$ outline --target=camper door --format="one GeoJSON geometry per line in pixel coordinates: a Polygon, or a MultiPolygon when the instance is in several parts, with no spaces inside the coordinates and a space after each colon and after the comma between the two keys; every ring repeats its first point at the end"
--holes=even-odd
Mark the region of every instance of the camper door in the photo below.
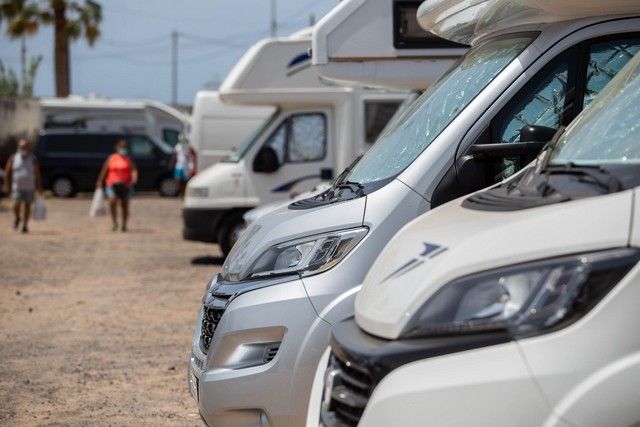
{"type": "Polygon", "coordinates": [[[255,153],[249,165],[251,177],[249,185],[262,203],[286,199],[301,193],[312,190],[322,179],[328,179],[333,172],[332,127],[331,109],[306,109],[289,113],[271,132],[255,153]]]}

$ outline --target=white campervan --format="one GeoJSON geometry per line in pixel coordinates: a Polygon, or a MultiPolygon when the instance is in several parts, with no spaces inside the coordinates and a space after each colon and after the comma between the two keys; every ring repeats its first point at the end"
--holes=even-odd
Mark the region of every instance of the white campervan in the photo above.
{"type": "Polygon", "coordinates": [[[247,139],[252,137],[255,132],[275,111],[275,106],[245,106],[225,104],[221,101],[217,91],[199,91],[195,98],[190,123],[189,142],[198,154],[197,159],[197,170],[201,171],[215,163],[229,156],[243,144],[247,139]]]}
{"type": "Polygon", "coordinates": [[[265,39],[248,50],[228,75],[220,89],[219,96],[224,102],[243,105],[268,106],[276,110],[260,129],[227,159],[201,172],[188,183],[183,212],[184,224],[183,235],[186,239],[219,243],[224,253],[228,253],[241,229],[243,213],[261,204],[287,199],[294,195],[308,191],[323,180],[327,180],[345,169],[358,156],[365,152],[399,106],[409,95],[409,91],[390,90],[324,85],[311,63],[309,52],[311,46],[310,31],[304,31],[288,38],[265,39]]]}
{"type": "Polygon", "coordinates": [[[86,132],[141,133],[164,141],[172,146],[177,143],[179,134],[188,126],[189,120],[188,115],[172,107],[157,101],[147,100],[133,100],[70,96],[66,98],[41,98],[40,103],[40,128],[46,131],[72,130],[86,132]]]}
{"type": "MultiPolygon", "coordinates": [[[[640,53],[636,55],[592,103],[524,172],[501,184],[446,204],[410,222],[390,241],[371,268],[356,299],[356,317],[334,326],[329,370],[318,373],[326,378],[321,423],[324,427],[407,425],[466,426],[626,427],[640,424],[640,337],[634,327],[640,320],[640,235],[638,201],[640,179],[640,53]]],[[[565,1],[560,8],[571,14],[585,6],[600,7],[592,1],[565,1]]],[[[317,415],[308,424],[318,426],[317,415]]]]}

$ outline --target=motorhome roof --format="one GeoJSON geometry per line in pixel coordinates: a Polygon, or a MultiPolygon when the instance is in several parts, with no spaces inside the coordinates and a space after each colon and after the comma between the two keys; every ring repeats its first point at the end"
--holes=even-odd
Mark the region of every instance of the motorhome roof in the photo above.
{"type": "Polygon", "coordinates": [[[40,98],[41,107],[64,108],[104,109],[108,108],[126,110],[142,110],[146,108],[154,108],[172,116],[186,123],[189,119],[188,115],[164,103],[152,100],[136,99],[125,99],[93,98],[87,97],[71,96],[66,98],[40,98]]]}
{"type": "Polygon", "coordinates": [[[268,104],[277,105],[288,102],[304,93],[313,93],[328,88],[321,82],[315,67],[312,67],[309,52],[312,43],[309,38],[298,35],[296,37],[278,38],[267,38],[255,44],[247,51],[230,72],[219,89],[220,98],[225,102],[244,104],[264,105],[268,104]]]}
{"type": "Polygon", "coordinates": [[[312,43],[312,61],[323,77],[338,81],[354,82],[376,86],[383,86],[410,89],[425,89],[451,66],[455,59],[466,52],[466,48],[454,45],[422,31],[415,21],[415,10],[420,2],[377,0],[343,0],[314,27],[312,43]],[[404,33],[407,39],[400,39],[404,33]]]}
{"type": "Polygon", "coordinates": [[[634,16],[640,14],[640,2],[636,0],[561,0],[522,0],[515,2],[511,0],[425,0],[418,9],[417,17],[421,27],[428,30],[441,37],[456,42],[469,44],[486,34],[518,26],[556,22],[584,18],[603,16],[634,16]]]}

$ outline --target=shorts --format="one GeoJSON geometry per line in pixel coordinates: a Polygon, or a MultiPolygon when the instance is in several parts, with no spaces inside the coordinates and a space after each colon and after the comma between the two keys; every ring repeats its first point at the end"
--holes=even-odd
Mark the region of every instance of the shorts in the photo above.
{"type": "Polygon", "coordinates": [[[129,186],[126,193],[124,197],[118,197],[112,186],[105,186],[104,192],[107,197],[107,198],[111,199],[115,198],[119,198],[123,200],[129,200],[132,196],[134,192],[133,186],[129,186]]]}
{"type": "Polygon", "coordinates": [[[174,179],[184,181],[188,181],[190,177],[189,173],[183,168],[175,168],[174,173],[174,179]]]}
{"type": "Polygon", "coordinates": [[[11,196],[12,200],[18,202],[33,203],[34,201],[35,195],[35,191],[15,190],[13,190],[11,196]]]}

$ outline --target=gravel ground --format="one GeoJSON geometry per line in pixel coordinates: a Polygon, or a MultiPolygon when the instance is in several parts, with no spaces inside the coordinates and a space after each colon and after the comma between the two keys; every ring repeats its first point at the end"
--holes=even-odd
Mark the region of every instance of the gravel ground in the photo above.
{"type": "Polygon", "coordinates": [[[89,198],[47,200],[47,220],[31,223],[31,231],[27,236],[12,230],[12,214],[7,200],[0,201],[0,425],[18,426],[37,425],[201,425],[196,406],[187,390],[186,371],[194,322],[207,279],[220,268],[216,246],[183,241],[181,237],[180,200],[140,196],[133,199],[129,233],[111,232],[107,217],[93,218],[88,217],[89,198]]]}

